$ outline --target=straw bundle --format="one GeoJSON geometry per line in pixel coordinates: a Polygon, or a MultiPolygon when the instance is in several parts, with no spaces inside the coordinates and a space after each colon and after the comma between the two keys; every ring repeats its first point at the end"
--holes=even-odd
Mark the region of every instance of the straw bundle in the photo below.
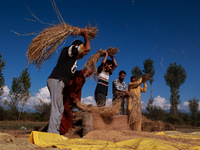
{"type": "MultiPolygon", "coordinates": [[[[28,63],[32,63],[36,65],[39,68],[41,68],[45,60],[49,59],[52,55],[57,49],[57,48],[69,35],[76,36],[80,35],[81,33],[80,28],[76,27],[73,27],[67,24],[63,23],[56,25],[45,29],[37,36],[34,38],[29,46],[27,51],[28,63]]],[[[88,34],[90,39],[94,39],[98,31],[96,27],[91,27],[89,24],[86,28],[88,34]]]]}
{"type": "MultiPolygon", "coordinates": [[[[86,62],[84,66],[87,66],[92,64],[96,65],[97,62],[103,55],[104,54],[102,49],[99,49],[97,53],[91,56],[86,62]]],[[[115,56],[118,51],[118,48],[113,48],[111,47],[105,50],[107,51],[109,56],[115,56]]]]}
{"type": "Polygon", "coordinates": [[[150,75],[148,74],[144,74],[142,77],[142,81],[146,81],[145,82],[149,80],[151,80],[150,75]]]}
{"type": "MultiPolygon", "coordinates": [[[[101,49],[99,49],[98,52],[91,56],[86,62],[84,66],[85,67],[86,66],[90,66],[91,65],[96,66],[97,61],[103,56],[104,56],[103,50],[101,49]]],[[[118,48],[114,48],[110,47],[107,49],[106,50],[109,56],[115,56],[118,51],[118,48]]],[[[94,78],[96,78],[96,71],[94,71],[94,78]]]]}

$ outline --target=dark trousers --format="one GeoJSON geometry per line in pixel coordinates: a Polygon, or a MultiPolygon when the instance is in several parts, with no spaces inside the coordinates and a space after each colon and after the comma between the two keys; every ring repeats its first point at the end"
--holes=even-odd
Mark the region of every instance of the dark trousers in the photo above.
{"type": "Polygon", "coordinates": [[[95,93],[95,99],[97,106],[105,106],[106,104],[106,95],[101,93],[95,93]]]}

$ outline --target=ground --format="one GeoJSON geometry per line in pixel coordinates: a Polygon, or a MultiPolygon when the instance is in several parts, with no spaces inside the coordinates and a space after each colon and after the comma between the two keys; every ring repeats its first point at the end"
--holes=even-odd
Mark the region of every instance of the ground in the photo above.
{"type": "MultiPolygon", "coordinates": [[[[0,145],[1,149],[8,150],[22,150],[26,149],[33,150],[37,149],[40,150],[44,149],[51,150],[55,150],[58,148],[41,148],[29,142],[29,140],[30,134],[32,130],[37,130],[43,127],[48,123],[46,122],[40,122],[20,121],[0,121],[0,145]]],[[[136,138],[151,138],[160,139],[172,142],[179,143],[187,143],[192,142],[190,140],[182,139],[175,139],[163,136],[159,136],[155,135],[155,132],[138,132],[123,130],[125,131],[119,131],[113,130],[107,131],[104,130],[100,131],[93,131],[89,133],[82,138],[87,139],[94,139],[105,140],[115,142],[136,138]]],[[[185,132],[183,133],[199,132],[200,134],[200,127],[188,126],[174,126],[176,127],[176,131],[185,132]]],[[[199,140],[195,140],[194,143],[196,142],[200,142],[199,140]]]]}

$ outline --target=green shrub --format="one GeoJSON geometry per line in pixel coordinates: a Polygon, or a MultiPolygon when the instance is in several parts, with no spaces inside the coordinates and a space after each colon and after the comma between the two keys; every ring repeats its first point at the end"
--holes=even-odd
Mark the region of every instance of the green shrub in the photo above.
{"type": "Polygon", "coordinates": [[[170,115],[166,118],[166,122],[177,125],[183,125],[184,124],[183,120],[178,116],[170,115]]]}

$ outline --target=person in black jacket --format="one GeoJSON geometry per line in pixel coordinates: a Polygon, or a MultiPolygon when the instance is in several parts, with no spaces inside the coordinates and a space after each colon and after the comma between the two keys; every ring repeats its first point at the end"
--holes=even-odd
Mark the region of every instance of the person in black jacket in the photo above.
{"type": "Polygon", "coordinates": [[[48,76],[47,85],[50,93],[51,101],[51,107],[50,118],[48,127],[47,132],[52,133],[56,133],[60,134],[60,124],[62,116],[64,110],[63,99],[63,91],[64,87],[68,85],[72,78],[77,68],[77,59],[82,59],[84,55],[88,54],[90,50],[90,44],[89,37],[86,31],[86,29],[81,29],[81,34],[84,38],[84,44],[82,41],[78,40],[74,41],[71,46],[63,48],[60,55],[57,63],[55,67],[49,77],[48,76]]]}

